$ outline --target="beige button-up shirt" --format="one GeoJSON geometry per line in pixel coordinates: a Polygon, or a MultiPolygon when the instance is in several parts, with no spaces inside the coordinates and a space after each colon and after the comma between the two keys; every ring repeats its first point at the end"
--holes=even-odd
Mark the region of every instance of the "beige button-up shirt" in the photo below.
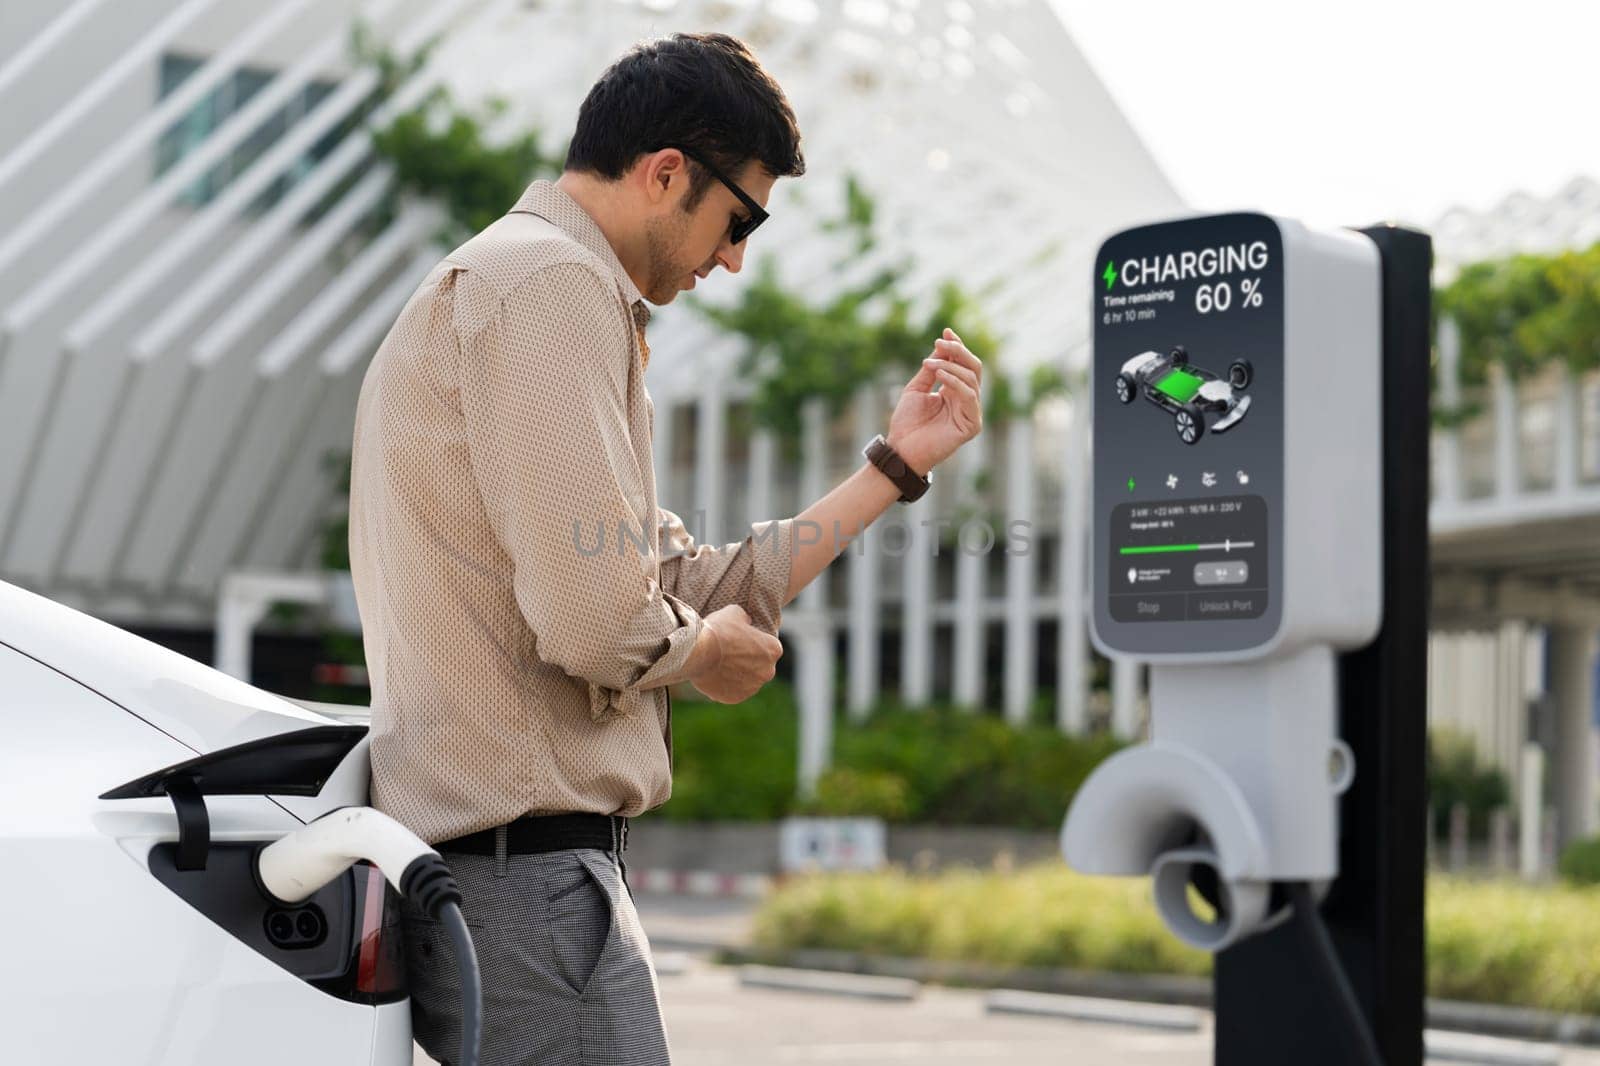
{"type": "Polygon", "coordinates": [[[502,823],[526,813],[586,812],[634,815],[667,801],[671,788],[670,684],[680,681],[705,615],[732,602],[744,606],[755,625],[776,636],[793,557],[793,519],[755,523],[744,540],[719,546],[696,545],[675,513],[657,507],[651,450],[653,404],[643,382],[647,306],[594,220],[553,182],[534,181],[511,211],[435,265],[409,300],[367,370],[356,412],[350,500],[350,558],[372,690],[372,802],[432,843],[502,823]]]}

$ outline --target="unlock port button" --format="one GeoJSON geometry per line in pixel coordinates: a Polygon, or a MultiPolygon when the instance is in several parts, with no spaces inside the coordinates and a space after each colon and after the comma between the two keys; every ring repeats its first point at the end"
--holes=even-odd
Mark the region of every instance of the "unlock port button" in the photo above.
{"type": "Polygon", "coordinates": [[[1247,582],[1249,574],[1248,563],[1242,559],[1196,563],[1194,567],[1194,581],[1197,586],[1241,585],[1247,582]]]}

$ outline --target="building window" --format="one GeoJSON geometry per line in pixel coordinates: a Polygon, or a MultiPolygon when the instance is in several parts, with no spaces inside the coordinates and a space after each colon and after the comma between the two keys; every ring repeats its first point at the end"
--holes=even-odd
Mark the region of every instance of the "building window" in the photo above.
{"type": "MultiPolygon", "coordinates": [[[[207,94],[163,133],[156,147],[155,177],[162,175],[196,149],[222,124],[248,104],[251,98],[273,80],[277,72],[266,68],[240,67],[207,94]]],[[[208,204],[235,178],[271,147],[281,136],[335,89],[337,82],[319,80],[308,83],[179,195],[179,202],[198,208],[208,204]]],[[[354,125],[354,114],[341,121],[263,191],[249,207],[250,214],[266,210],[336,146],[354,125]]],[[[205,64],[206,58],[168,53],[160,60],[159,97],[166,97],[205,64]]]]}

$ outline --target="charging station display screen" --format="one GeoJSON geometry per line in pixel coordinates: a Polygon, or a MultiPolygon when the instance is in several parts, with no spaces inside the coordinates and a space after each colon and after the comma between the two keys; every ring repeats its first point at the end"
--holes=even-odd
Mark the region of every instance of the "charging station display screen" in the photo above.
{"type": "Polygon", "coordinates": [[[1101,246],[1094,283],[1092,404],[1094,443],[1093,580],[1096,628],[1103,644],[1129,654],[1243,651],[1265,643],[1276,633],[1281,611],[1280,507],[1283,477],[1283,249],[1277,224],[1266,215],[1238,214],[1183,220],[1124,231],[1101,246]]]}

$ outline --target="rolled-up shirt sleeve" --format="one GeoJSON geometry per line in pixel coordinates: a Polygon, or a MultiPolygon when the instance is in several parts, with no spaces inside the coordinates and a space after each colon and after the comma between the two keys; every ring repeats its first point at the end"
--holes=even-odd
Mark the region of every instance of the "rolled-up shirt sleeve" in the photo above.
{"type": "Polygon", "coordinates": [[[778,632],[793,560],[794,519],[779,519],[757,522],[742,540],[718,546],[696,543],[677,514],[660,507],[661,580],[664,590],[685,601],[704,616],[732,603],[744,607],[753,625],[775,637],[778,632]]]}
{"type": "Polygon", "coordinates": [[[698,610],[659,582],[659,560],[650,547],[650,502],[628,428],[626,394],[630,340],[616,288],[580,264],[564,264],[541,271],[508,294],[484,326],[462,340],[459,358],[459,393],[472,469],[492,528],[512,563],[514,598],[533,635],[538,657],[591,684],[591,710],[597,718],[628,704],[627,694],[685,679],[684,667],[704,623],[698,610]]]}

